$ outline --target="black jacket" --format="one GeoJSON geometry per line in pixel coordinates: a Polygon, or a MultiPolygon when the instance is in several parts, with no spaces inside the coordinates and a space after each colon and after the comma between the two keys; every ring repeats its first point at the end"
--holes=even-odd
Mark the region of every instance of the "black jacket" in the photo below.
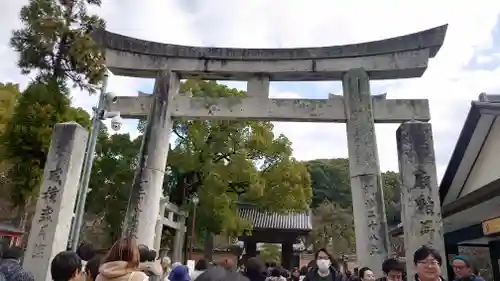
{"type": "MultiPolygon", "coordinates": [[[[348,280],[346,275],[345,275],[339,271],[330,266],[330,273],[331,271],[333,281],[346,281],[348,280]]],[[[304,281],[314,281],[316,276],[318,276],[318,268],[314,268],[308,272],[303,280],[304,281]]]]}

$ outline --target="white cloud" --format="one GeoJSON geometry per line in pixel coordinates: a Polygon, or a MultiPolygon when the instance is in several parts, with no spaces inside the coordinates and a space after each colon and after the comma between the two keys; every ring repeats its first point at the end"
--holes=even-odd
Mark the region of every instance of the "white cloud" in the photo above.
{"type": "MultiPolygon", "coordinates": [[[[386,81],[374,83],[379,91],[388,92],[389,98],[430,98],[439,173],[443,172],[471,101],[481,92],[500,90],[500,68],[492,70],[468,70],[463,67],[473,58],[479,62],[489,62],[489,57],[483,53],[481,57],[474,58],[474,54],[493,46],[491,32],[500,12],[500,2],[487,0],[454,2],[422,0],[412,6],[403,1],[387,0],[374,1],[282,0],[269,1],[263,0],[246,1],[242,0],[151,0],[147,1],[119,0],[107,0],[99,12],[107,21],[109,30],[127,35],[159,42],[194,45],[246,47],[294,47],[336,45],[376,40],[407,34],[449,22],[448,34],[444,45],[437,57],[431,61],[429,69],[423,78],[401,81],[386,81]]],[[[294,155],[300,159],[339,157],[348,155],[344,124],[276,123],[276,131],[286,135],[293,141],[294,155]]],[[[26,1],[6,0],[5,17],[0,18],[0,80],[19,80],[12,52],[5,47],[11,30],[17,25],[17,11],[26,1]]],[[[395,134],[396,125],[377,125],[377,136],[382,169],[397,170],[395,134]]],[[[153,84],[149,81],[119,77],[111,77],[109,88],[119,94],[134,94],[140,88],[153,84]]],[[[326,97],[329,92],[338,92],[338,83],[319,83],[314,87],[291,93],[276,93],[278,87],[272,86],[272,95],[280,97],[310,96],[312,91],[322,91],[326,97]]],[[[95,102],[82,93],[74,98],[76,104],[89,108],[95,102]]],[[[242,83],[230,83],[241,88],[242,83]]]]}

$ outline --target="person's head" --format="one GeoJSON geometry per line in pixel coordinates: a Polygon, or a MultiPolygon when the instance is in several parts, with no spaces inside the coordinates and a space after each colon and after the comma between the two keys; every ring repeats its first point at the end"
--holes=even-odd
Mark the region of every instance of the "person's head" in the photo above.
{"type": "Polygon", "coordinates": [[[282,270],[278,267],[276,267],[272,269],[270,273],[270,277],[278,277],[282,276],[282,270]]]}
{"type": "Polygon", "coordinates": [[[206,270],[208,268],[208,264],[206,260],[205,259],[201,259],[197,261],[194,268],[195,270],[202,271],[206,270]]]}
{"type": "Polygon", "coordinates": [[[4,250],[2,259],[10,259],[20,261],[20,258],[21,260],[23,254],[23,250],[19,247],[8,247],[5,249],[4,250]]]}
{"type": "Polygon", "coordinates": [[[249,276],[250,277],[254,277],[261,276],[266,274],[266,268],[265,266],[259,258],[255,257],[251,257],[246,261],[245,266],[245,275],[249,276]]]}
{"type": "Polygon", "coordinates": [[[101,259],[98,257],[94,257],[86,263],[85,267],[86,281],[95,281],[96,278],[99,273],[99,268],[101,264],[101,259]]]}
{"type": "Polygon", "coordinates": [[[394,258],[390,258],[386,260],[385,260],[382,265],[382,269],[387,278],[388,281],[403,281],[404,264],[394,258]]]}
{"type": "Polygon", "coordinates": [[[308,272],[308,267],[306,266],[302,266],[300,269],[300,274],[301,276],[305,276],[308,272]]]}
{"type": "Polygon", "coordinates": [[[180,265],[173,268],[168,277],[168,280],[173,281],[189,281],[190,279],[189,274],[189,270],[186,266],[182,265],[180,265]]]}
{"type": "Polygon", "coordinates": [[[86,243],[87,242],[82,242],[78,247],[76,251],[77,255],[84,261],[88,261],[92,259],[95,255],[95,252],[93,248],[92,244],[86,243]]]}
{"type": "Polygon", "coordinates": [[[300,271],[299,268],[295,267],[294,267],[291,273],[292,276],[295,277],[300,277],[301,273],[300,275],[300,271]]]}
{"type": "Polygon", "coordinates": [[[358,277],[363,281],[373,281],[376,279],[374,274],[372,270],[371,269],[367,267],[364,267],[359,270],[359,274],[358,277]]]}
{"type": "Polygon", "coordinates": [[[430,247],[426,246],[422,246],[414,252],[414,263],[416,267],[416,271],[419,279],[423,281],[428,280],[438,280],[441,274],[441,270],[442,258],[438,251],[430,247]]]}
{"type": "Polygon", "coordinates": [[[225,258],[227,259],[222,259],[216,263],[217,265],[226,269],[227,270],[234,270],[234,262],[230,259],[229,259],[225,258]]]}
{"type": "Polygon", "coordinates": [[[140,260],[139,251],[135,238],[131,237],[123,238],[115,242],[114,244],[108,252],[106,256],[103,261],[103,263],[118,261],[124,261],[128,263],[127,268],[137,268],[140,260]]]}
{"type": "Polygon", "coordinates": [[[148,261],[149,257],[149,249],[146,245],[140,244],[142,245],[138,245],[139,257],[139,261],[140,263],[148,261]]]}
{"type": "Polygon", "coordinates": [[[161,265],[164,270],[170,267],[171,263],[171,259],[167,256],[166,256],[161,259],[161,265]]]}
{"type": "Polygon", "coordinates": [[[336,269],[340,268],[337,262],[329,252],[325,249],[321,249],[316,252],[315,257],[316,265],[319,271],[322,272],[327,272],[331,266],[336,269]]]}
{"type": "Polygon", "coordinates": [[[471,266],[471,261],[467,256],[463,255],[458,255],[454,257],[453,257],[451,265],[454,273],[457,278],[469,277],[470,276],[474,275],[474,271],[472,265],[471,266]]]}
{"type": "Polygon", "coordinates": [[[52,280],[57,281],[71,281],[78,280],[80,276],[82,269],[82,260],[75,252],[69,251],[64,251],[59,253],[55,256],[51,262],[51,266],[50,270],[51,272],[52,280]]]}

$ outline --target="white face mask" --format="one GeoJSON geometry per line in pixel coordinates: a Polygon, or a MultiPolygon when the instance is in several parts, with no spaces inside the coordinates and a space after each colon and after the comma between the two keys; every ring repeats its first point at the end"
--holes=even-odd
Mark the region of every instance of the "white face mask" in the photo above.
{"type": "Polygon", "coordinates": [[[324,272],[328,271],[328,270],[330,266],[330,260],[322,259],[316,261],[319,271],[324,272]]]}

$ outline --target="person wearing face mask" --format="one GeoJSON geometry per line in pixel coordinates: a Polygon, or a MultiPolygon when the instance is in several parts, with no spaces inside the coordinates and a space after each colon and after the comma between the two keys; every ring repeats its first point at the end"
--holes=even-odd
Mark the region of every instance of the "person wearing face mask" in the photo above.
{"type": "Polygon", "coordinates": [[[303,281],[347,281],[347,277],[343,273],[339,271],[339,265],[335,259],[328,253],[326,249],[321,249],[316,252],[315,256],[316,266],[308,272],[303,281]]]}

